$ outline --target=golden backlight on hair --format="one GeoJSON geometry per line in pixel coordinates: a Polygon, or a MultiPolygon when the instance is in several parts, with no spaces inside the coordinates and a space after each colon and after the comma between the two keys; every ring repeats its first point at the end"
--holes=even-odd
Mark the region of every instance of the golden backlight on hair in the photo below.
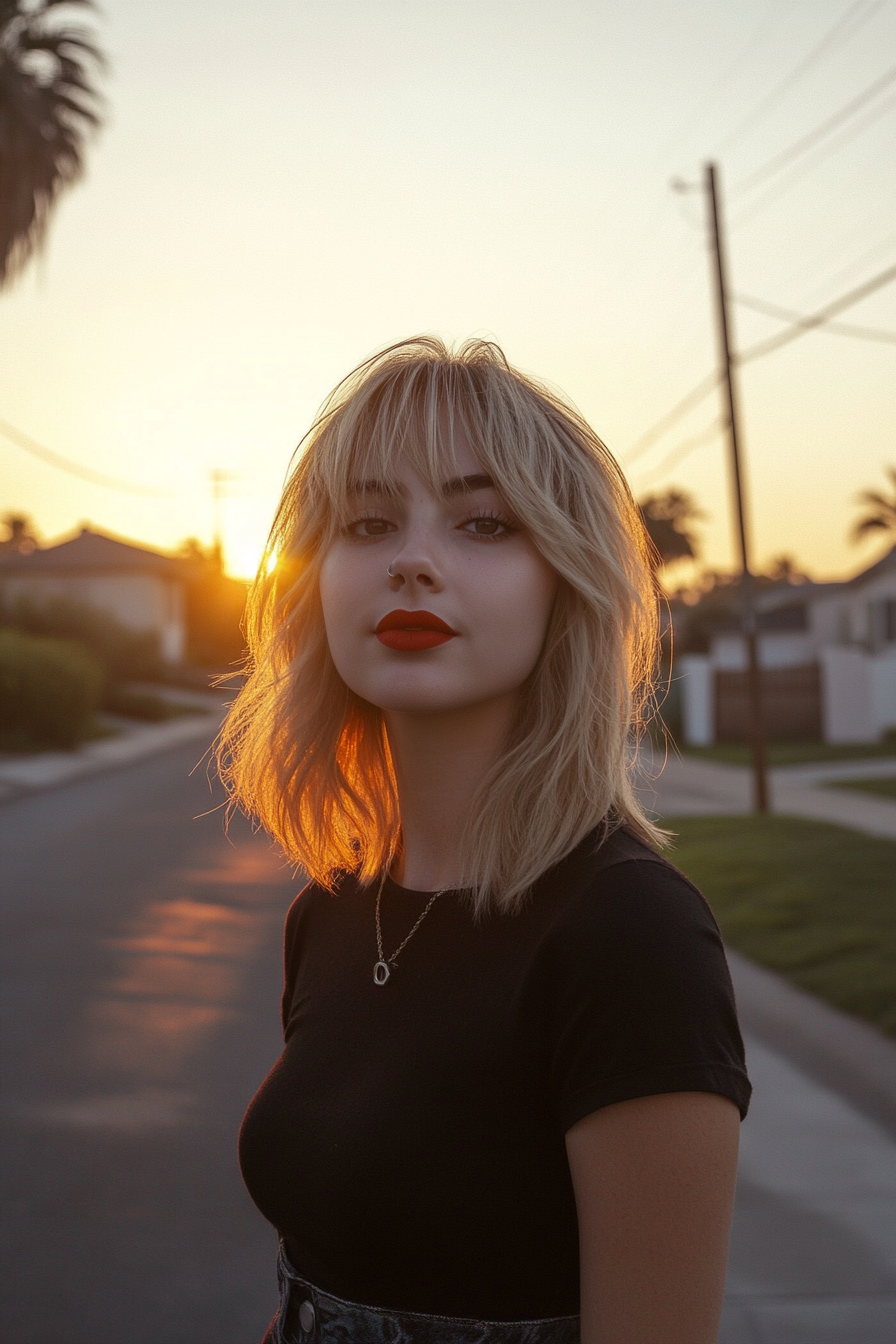
{"type": "Polygon", "coordinates": [[[391,862],[401,843],[397,793],[381,711],[351,692],[334,669],[324,629],[318,586],[321,561],[362,487],[398,491],[396,464],[403,456],[436,493],[459,476],[453,448],[461,426],[482,469],[562,581],[542,654],[522,697],[519,716],[505,750],[472,800],[461,852],[462,884],[472,889],[478,908],[514,909],[538,877],[600,823],[627,823],[650,842],[661,838],[635,798],[630,779],[634,744],[652,689],[657,644],[656,597],[640,518],[618,465],[592,429],[557,394],[512,369],[495,344],[471,340],[454,353],[434,337],[419,337],[392,347],[360,366],[336,388],[314,423],[280,503],[264,560],[249,601],[247,679],[221,732],[218,760],[232,797],[275,836],[290,858],[327,886],[345,869],[370,880],[391,862]]]}

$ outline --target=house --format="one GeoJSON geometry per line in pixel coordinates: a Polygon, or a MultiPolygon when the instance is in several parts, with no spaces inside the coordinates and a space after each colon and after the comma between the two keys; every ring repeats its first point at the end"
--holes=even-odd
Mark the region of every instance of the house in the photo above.
{"type": "MultiPolygon", "coordinates": [[[[788,585],[760,591],[756,597],[758,641],[768,732],[772,740],[824,740],[828,742],[874,742],[896,725],[896,545],[882,559],[850,580],[835,583],[788,585]]],[[[744,738],[747,710],[745,639],[733,625],[714,634],[707,655],[687,655],[677,661],[677,672],[682,675],[683,729],[685,741],[695,746],[744,738]]]]}
{"type": "Polygon", "coordinates": [[[27,553],[9,552],[0,555],[0,582],[5,602],[12,603],[24,596],[39,603],[49,598],[64,597],[84,602],[111,615],[120,624],[136,632],[156,634],[160,654],[168,664],[182,663],[186,648],[186,599],[187,567],[183,560],[132,544],[85,527],[72,539],[27,553]]]}

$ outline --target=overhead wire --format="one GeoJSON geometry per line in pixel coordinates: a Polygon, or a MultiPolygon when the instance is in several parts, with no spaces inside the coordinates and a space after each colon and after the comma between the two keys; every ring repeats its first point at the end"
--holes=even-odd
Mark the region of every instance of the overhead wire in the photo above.
{"type": "Polygon", "coordinates": [[[720,374],[716,372],[704,378],[646,431],[639,438],[622,459],[624,465],[630,466],[661,438],[667,430],[686,414],[697,406],[710,395],[720,381],[720,374]]]}
{"type": "MultiPolygon", "coordinates": [[[[855,276],[865,271],[870,263],[883,259],[884,255],[896,253],[896,232],[892,234],[865,250],[850,262],[838,268],[833,275],[828,275],[824,282],[818,282],[813,285],[811,290],[800,299],[800,306],[812,308],[823,295],[824,291],[853,280],[855,276]]],[[[804,284],[807,278],[804,273],[801,280],[804,284]]]]}
{"type": "MultiPolygon", "coordinates": [[[[831,318],[896,280],[896,265],[893,265],[841,296],[772,337],[756,343],[733,357],[733,361],[739,365],[754,361],[822,326],[831,318]]],[[[629,467],[651,447],[677,422],[707,398],[721,381],[721,372],[715,372],[705,377],[641,435],[621,459],[624,466],[629,467]]]]}
{"type": "Polygon", "coordinates": [[[0,417],[0,434],[33,456],[56,468],[79,478],[112,490],[154,498],[172,498],[175,492],[145,485],[118,477],[95,471],[44,446],[0,417]]]}
{"type": "MultiPolygon", "coordinates": [[[[820,330],[837,335],[885,343],[896,343],[896,332],[889,331],[833,321],[828,321],[818,325],[820,330]]],[[[734,302],[743,307],[797,325],[805,325],[809,320],[805,315],[790,309],[747,295],[732,295],[734,302]]]]}
{"type": "Polygon", "coordinates": [[[786,8],[777,0],[772,0],[763,13],[761,19],[733,61],[728,64],[713,82],[689,115],[684,125],[658,150],[657,159],[663,159],[682,142],[712,104],[721,89],[730,87],[733,77],[768,41],[784,14],[786,8]]]}
{"type": "Polygon", "coordinates": [[[894,66],[853,99],[820,124],[732,186],[730,193],[731,198],[753,189],[767,178],[775,174],[827,136],[852,117],[896,79],[896,66],[894,66]]]}
{"type": "Polygon", "coordinates": [[[765,193],[742,210],[731,222],[731,229],[739,228],[746,221],[753,218],[769,205],[774,203],[787,191],[810,172],[889,112],[896,108],[896,96],[881,103],[863,118],[849,127],[838,137],[824,145],[811,159],[796,165],[787,177],[775,184],[765,193]]]}
{"type": "Polygon", "coordinates": [[[643,488],[668,471],[679,465],[693,452],[716,439],[725,426],[721,418],[718,418],[700,432],[675,446],[660,463],[653,467],[641,481],[639,489],[643,488]]]}
{"type": "Polygon", "coordinates": [[[718,147],[719,152],[737,142],[750,129],[765,117],[781,100],[799,80],[821,60],[854,37],[884,4],[885,0],[856,0],[846,13],[841,15],[821,39],[810,50],[736,127],[725,136],[718,147]]]}
{"type": "Polygon", "coordinates": [[[826,305],[815,313],[801,319],[790,327],[772,337],[758,342],[737,354],[736,363],[740,365],[755,361],[797,339],[809,331],[822,326],[831,318],[888,285],[896,281],[896,265],[893,265],[842,296],[826,305]]]}

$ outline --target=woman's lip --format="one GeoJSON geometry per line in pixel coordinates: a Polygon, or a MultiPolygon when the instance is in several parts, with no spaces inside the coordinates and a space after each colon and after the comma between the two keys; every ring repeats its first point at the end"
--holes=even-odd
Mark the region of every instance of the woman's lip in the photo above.
{"type": "Polygon", "coordinates": [[[455,636],[458,632],[454,631],[448,624],[429,611],[407,611],[398,609],[390,612],[382,618],[376,627],[375,633],[379,634],[385,631],[403,630],[410,631],[435,631],[450,636],[455,636]]]}
{"type": "Polygon", "coordinates": [[[424,650],[438,647],[456,636],[457,632],[431,612],[395,610],[387,614],[377,625],[375,633],[380,642],[391,649],[407,652],[424,650]]]}

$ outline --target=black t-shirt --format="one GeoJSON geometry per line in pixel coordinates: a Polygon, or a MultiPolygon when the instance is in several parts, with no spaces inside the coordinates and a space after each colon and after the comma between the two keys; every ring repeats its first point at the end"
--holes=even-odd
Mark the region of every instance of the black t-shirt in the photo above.
{"type": "MultiPolygon", "coordinates": [[[[311,883],[292,904],[286,923],[283,1053],[249,1106],[240,1135],[241,1166],[248,1190],[261,1211],[279,1229],[298,1272],[327,1291],[367,1305],[481,1319],[530,1319],[578,1312],[578,1224],[563,1135],[575,1122],[602,1106],[645,1095],[703,1090],[730,1097],[745,1114],[750,1092],[731,985],[718,928],[702,896],[685,877],[624,829],[599,846],[595,832],[540,879],[522,913],[476,919],[461,893],[441,895],[402,953],[387,985],[374,984],[376,892],[346,876],[335,896],[311,883]]],[[[383,943],[387,956],[400,944],[431,895],[386,882],[382,898],[383,943]]]]}

